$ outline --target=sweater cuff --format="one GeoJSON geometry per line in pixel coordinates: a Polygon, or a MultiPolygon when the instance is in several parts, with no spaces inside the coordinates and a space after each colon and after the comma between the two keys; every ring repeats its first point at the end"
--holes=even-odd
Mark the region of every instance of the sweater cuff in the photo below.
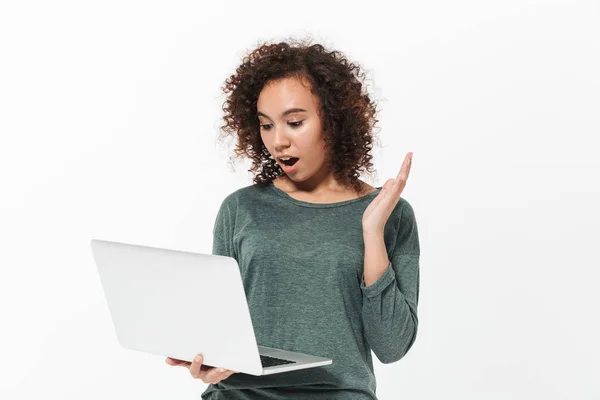
{"type": "Polygon", "coordinates": [[[385,272],[374,282],[370,286],[366,287],[364,280],[364,271],[361,276],[361,281],[360,288],[362,289],[363,295],[370,298],[380,295],[383,290],[392,282],[395,280],[395,276],[394,271],[392,267],[392,263],[390,262],[385,272]]]}

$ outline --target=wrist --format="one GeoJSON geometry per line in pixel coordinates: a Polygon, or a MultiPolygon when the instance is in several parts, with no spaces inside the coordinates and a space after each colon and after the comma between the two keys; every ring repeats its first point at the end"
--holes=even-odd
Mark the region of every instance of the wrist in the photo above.
{"type": "Polygon", "coordinates": [[[374,238],[383,237],[383,229],[367,229],[363,228],[363,238],[374,238]]]}

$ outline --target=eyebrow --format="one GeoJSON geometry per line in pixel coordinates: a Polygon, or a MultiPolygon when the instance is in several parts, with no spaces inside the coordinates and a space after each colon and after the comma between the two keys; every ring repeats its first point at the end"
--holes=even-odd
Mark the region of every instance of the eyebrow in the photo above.
{"type": "MultiPolygon", "coordinates": [[[[283,117],[289,114],[299,112],[306,112],[306,110],[299,108],[292,108],[283,112],[281,115],[283,117]]],[[[263,116],[270,119],[270,117],[263,113],[259,111],[258,113],[257,111],[257,116],[263,116]]]]}

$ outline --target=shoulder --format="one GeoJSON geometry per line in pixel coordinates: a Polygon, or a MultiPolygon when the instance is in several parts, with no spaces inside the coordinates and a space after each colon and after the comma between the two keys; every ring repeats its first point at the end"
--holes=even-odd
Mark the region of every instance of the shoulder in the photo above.
{"type": "Polygon", "coordinates": [[[397,206],[398,220],[396,230],[396,240],[397,238],[396,248],[399,253],[408,254],[420,254],[419,234],[415,214],[413,207],[409,201],[401,197],[397,206]]]}
{"type": "Polygon", "coordinates": [[[261,187],[255,184],[253,184],[235,190],[226,196],[223,200],[221,206],[226,207],[233,209],[237,208],[240,204],[245,203],[251,203],[255,202],[258,198],[264,195],[265,190],[269,189],[266,187],[261,187]]]}
{"type": "Polygon", "coordinates": [[[415,218],[415,214],[414,209],[410,202],[406,199],[402,197],[401,196],[397,205],[397,208],[402,220],[414,220],[415,218]]]}
{"type": "Polygon", "coordinates": [[[392,226],[394,231],[395,231],[399,234],[407,230],[411,230],[416,227],[416,218],[414,209],[410,202],[401,196],[390,217],[390,226],[392,226]]]}
{"type": "Polygon", "coordinates": [[[396,226],[403,223],[406,223],[406,221],[413,221],[415,218],[415,213],[413,208],[410,202],[404,197],[400,197],[391,214],[389,220],[392,221],[391,224],[396,226]]]}

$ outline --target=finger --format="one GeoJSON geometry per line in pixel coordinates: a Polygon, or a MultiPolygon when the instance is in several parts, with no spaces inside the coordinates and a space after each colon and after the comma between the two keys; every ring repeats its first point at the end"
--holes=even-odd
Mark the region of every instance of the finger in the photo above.
{"type": "Polygon", "coordinates": [[[410,152],[405,159],[397,176],[396,182],[404,181],[405,182],[407,180],[410,170],[412,163],[412,155],[410,152]]]}
{"type": "Polygon", "coordinates": [[[175,359],[173,358],[167,357],[165,361],[166,361],[166,363],[172,366],[186,366],[187,363],[189,365],[190,363],[184,360],[175,359]]]}
{"type": "Polygon", "coordinates": [[[200,376],[200,370],[202,365],[203,359],[202,355],[198,354],[192,361],[189,367],[190,374],[195,378],[199,378],[200,376]]]}
{"type": "Polygon", "coordinates": [[[228,370],[228,371],[225,375],[222,380],[225,380],[226,379],[235,373],[237,372],[230,370],[228,370]]]}
{"type": "Polygon", "coordinates": [[[396,197],[400,196],[406,185],[408,177],[410,170],[410,165],[407,166],[402,168],[401,172],[398,175],[395,181],[394,186],[392,190],[395,195],[394,197],[396,197]]]}
{"type": "Polygon", "coordinates": [[[378,203],[380,203],[383,197],[387,194],[389,193],[390,187],[393,183],[394,179],[390,179],[386,181],[382,187],[382,189],[378,195],[375,199],[371,201],[372,207],[377,207],[378,203]]]}
{"type": "Polygon", "coordinates": [[[212,370],[207,373],[207,380],[213,383],[216,383],[226,378],[229,374],[229,370],[228,370],[224,368],[213,368],[212,370]]]}

